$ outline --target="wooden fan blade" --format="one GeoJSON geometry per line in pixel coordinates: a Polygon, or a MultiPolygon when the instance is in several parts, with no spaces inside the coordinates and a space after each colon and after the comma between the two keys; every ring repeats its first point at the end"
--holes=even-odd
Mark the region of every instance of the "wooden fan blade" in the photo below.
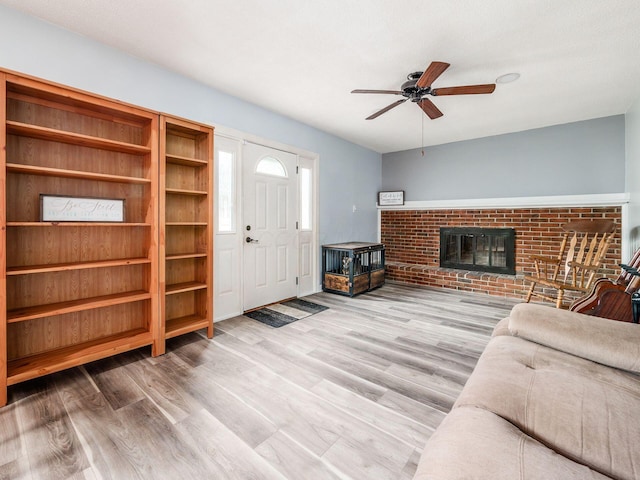
{"type": "Polygon", "coordinates": [[[408,99],[404,98],[406,99],[399,100],[395,102],[376,112],[370,116],[365,119],[367,120],[371,120],[376,118],[384,113],[385,113],[395,107],[405,102],[408,99]]]}
{"type": "Polygon", "coordinates": [[[423,98],[417,102],[420,107],[425,113],[428,116],[432,119],[436,119],[444,115],[429,99],[423,98]]]}
{"type": "Polygon", "coordinates": [[[473,85],[465,86],[449,87],[433,89],[430,93],[435,96],[452,95],[479,94],[489,94],[495,91],[496,84],[484,84],[482,85],[473,85]]]}
{"type": "Polygon", "coordinates": [[[390,90],[374,90],[360,89],[356,89],[351,91],[351,93],[356,93],[377,94],[389,94],[402,95],[403,93],[402,91],[390,90]]]}
{"type": "Polygon", "coordinates": [[[416,83],[416,87],[423,88],[430,87],[433,82],[451,65],[447,63],[434,61],[429,66],[423,73],[420,77],[416,83]]]}

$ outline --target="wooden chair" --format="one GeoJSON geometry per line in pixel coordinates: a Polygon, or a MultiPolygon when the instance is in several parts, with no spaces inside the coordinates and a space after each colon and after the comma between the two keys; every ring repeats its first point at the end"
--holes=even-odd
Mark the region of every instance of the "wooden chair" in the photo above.
{"type": "Polygon", "coordinates": [[[530,301],[533,296],[542,298],[549,301],[555,301],[557,308],[561,308],[565,291],[577,291],[585,293],[589,291],[600,270],[603,259],[607,252],[616,228],[612,220],[580,220],[567,223],[562,227],[564,231],[558,255],[554,257],[540,256],[531,256],[536,272],[532,274],[526,274],[524,278],[532,283],[525,301],[530,301]],[[557,293],[555,297],[535,290],[538,285],[555,289],[557,293]]]}

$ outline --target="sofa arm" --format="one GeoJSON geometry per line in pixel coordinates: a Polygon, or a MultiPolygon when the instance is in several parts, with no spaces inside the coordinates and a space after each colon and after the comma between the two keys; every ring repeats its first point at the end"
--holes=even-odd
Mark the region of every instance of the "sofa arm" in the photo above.
{"type": "Polygon", "coordinates": [[[509,329],[509,316],[499,321],[495,326],[492,332],[492,337],[499,336],[511,336],[511,333],[509,329]]]}
{"type": "Polygon", "coordinates": [[[640,325],[624,322],[620,322],[540,305],[524,303],[516,305],[509,316],[509,329],[513,335],[602,364],[634,372],[640,373],[640,325]]]}

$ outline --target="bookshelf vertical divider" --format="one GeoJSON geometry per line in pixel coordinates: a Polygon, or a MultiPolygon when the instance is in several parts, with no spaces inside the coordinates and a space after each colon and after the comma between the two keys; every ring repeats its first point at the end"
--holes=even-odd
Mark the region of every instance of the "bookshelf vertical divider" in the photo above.
{"type": "Polygon", "coordinates": [[[4,72],[0,72],[0,122],[2,126],[0,129],[0,202],[3,206],[0,209],[0,406],[6,405],[7,401],[7,324],[6,283],[6,183],[6,130],[4,127],[6,121],[6,75],[4,72]]]}
{"type": "Polygon", "coordinates": [[[165,339],[206,328],[208,338],[213,337],[213,128],[208,126],[161,114],[160,121],[160,256],[160,323],[165,339]]]}
{"type": "Polygon", "coordinates": [[[150,346],[153,357],[164,353],[166,338],[205,328],[209,338],[213,336],[213,216],[212,207],[213,129],[124,103],[5,70],[0,70],[0,406],[7,405],[7,386],[137,348],[150,346]],[[99,219],[97,212],[119,207],[117,218],[99,219]],[[47,208],[61,218],[44,216],[42,196],[47,196],[47,208]]]}

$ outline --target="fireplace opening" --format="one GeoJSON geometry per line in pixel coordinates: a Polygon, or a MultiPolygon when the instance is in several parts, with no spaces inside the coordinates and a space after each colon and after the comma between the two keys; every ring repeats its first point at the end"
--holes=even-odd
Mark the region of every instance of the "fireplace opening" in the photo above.
{"type": "Polygon", "coordinates": [[[440,267],[515,275],[515,229],[507,228],[440,228],[440,267]]]}

